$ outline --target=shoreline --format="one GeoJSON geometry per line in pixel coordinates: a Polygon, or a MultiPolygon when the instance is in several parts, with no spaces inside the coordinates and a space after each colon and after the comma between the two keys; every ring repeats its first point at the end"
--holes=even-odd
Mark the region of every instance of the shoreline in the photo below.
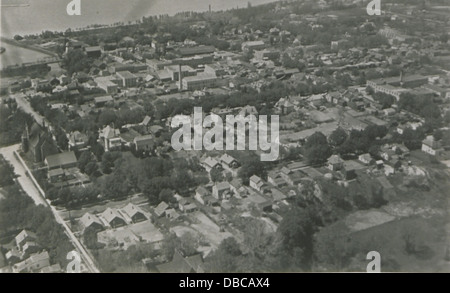
{"type": "Polygon", "coordinates": [[[10,45],[19,47],[37,52],[53,57],[57,57],[58,55],[55,53],[42,48],[27,44],[21,43],[12,39],[7,38],[2,36],[3,37],[0,37],[1,42],[3,42],[10,45]]]}

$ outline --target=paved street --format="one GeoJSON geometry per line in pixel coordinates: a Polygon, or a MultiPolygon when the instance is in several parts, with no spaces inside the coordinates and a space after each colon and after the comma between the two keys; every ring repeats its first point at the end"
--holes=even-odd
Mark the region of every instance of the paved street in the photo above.
{"type": "Polygon", "coordinates": [[[38,124],[42,126],[44,121],[47,123],[46,119],[38,113],[33,110],[30,104],[27,100],[25,95],[22,93],[17,93],[19,94],[14,94],[9,96],[15,99],[19,108],[21,109],[26,113],[30,114],[38,124]]]}
{"type": "Polygon", "coordinates": [[[33,183],[29,177],[27,177],[25,168],[23,166],[19,161],[14,155],[14,151],[19,150],[21,144],[17,144],[0,149],[0,152],[5,158],[8,161],[13,165],[15,173],[19,176],[17,179],[22,188],[34,201],[36,205],[40,204],[46,206],[47,202],[42,198],[38,190],[33,183]]]}

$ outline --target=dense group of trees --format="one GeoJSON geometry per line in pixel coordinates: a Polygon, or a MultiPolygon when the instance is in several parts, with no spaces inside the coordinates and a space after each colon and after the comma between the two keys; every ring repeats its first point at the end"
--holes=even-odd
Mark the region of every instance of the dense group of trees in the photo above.
{"type": "Polygon", "coordinates": [[[371,149],[382,144],[385,141],[381,140],[386,136],[388,132],[388,128],[384,126],[370,125],[363,130],[352,130],[345,141],[334,149],[336,152],[342,155],[351,154],[359,154],[371,152],[371,149]]]}
{"type": "Polygon", "coordinates": [[[332,152],[331,148],[327,140],[326,136],[319,132],[316,132],[308,138],[306,142],[303,147],[304,155],[310,164],[315,165],[319,165],[324,163],[331,156],[332,152]]]}
{"type": "Polygon", "coordinates": [[[4,146],[9,145],[20,142],[22,134],[25,130],[25,125],[32,125],[33,118],[29,115],[20,110],[17,110],[17,106],[11,102],[10,107],[3,103],[0,107],[0,146],[4,146]]]}
{"type": "Polygon", "coordinates": [[[75,49],[77,50],[72,50],[68,52],[68,54],[64,57],[63,62],[63,66],[68,72],[70,76],[74,73],[79,72],[86,72],[91,68],[93,61],[93,60],[88,57],[81,49],[75,49]]]}
{"type": "Polygon", "coordinates": [[[401,94],[398,104],[399,108],[413,113],[422,116],[430,127],[434,129],[442,126],[443,119],[440,106],[432,100],[434,99],[426,96],[414,95],[409,93],[401,94]]]}

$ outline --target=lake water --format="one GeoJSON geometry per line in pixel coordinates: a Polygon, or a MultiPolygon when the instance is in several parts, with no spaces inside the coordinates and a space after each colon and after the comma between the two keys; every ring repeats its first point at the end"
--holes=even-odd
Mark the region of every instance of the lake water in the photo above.
{"type": "Polygon", "coordinates": [[[186,11],[193,11],[198,12],[207,11],[210,4],[212,10],[216,11],[229,9],[238,7],[241,8],[246,7],[248,2],[255,5],[273,2],[277,0],[165,0],[81,0],[81,16],[68,16],[66,12],[66,8],[70,0],[2,0],[1,19],[1,36],[11,37],[17,34],[33,34],[42,32],[44,30],[59,31],[63,31],[69,28],[74,29],[84,27],[91,24],[111,24],[117,22],[126,22],[139,19],[144,16],[166,14],[172,15],[179,12],[186,11]],[[28,3],[29,6],[12,7],[3,5],[12,3],[28,3]]]}
{"type": "Polygon", "coordinates": [[[23,64],[21,63],[33,62],[46,57],[50,57],[48,55],[35,51],[19,47],[5,43],[1,42],[0,46],[5,48],[6,50],[4,53],[0,54],[0,69],[10,65],[23,64]]]}

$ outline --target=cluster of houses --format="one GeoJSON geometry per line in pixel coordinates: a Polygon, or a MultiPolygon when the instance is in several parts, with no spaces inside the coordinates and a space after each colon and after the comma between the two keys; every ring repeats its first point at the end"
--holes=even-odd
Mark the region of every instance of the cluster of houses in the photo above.
{"type": "Polygon", "coordinates": [[[9,246],[9,249],[4,256],[4,258],[0,251],[0,261],[5,262],[0,264],[4,267],[0,267],[0,270],[5,272],[24,273],[40,272],[43,273],[56,273],[63,272],[59,264],[51,264],[49,253],[41,247],[39,243],[37,243],[37,237],[34,232],[27,230],[22,230],[14,239],[9,246]]]}
{"type": "Polygon", "coordinates": [[[88,228],[93,229],[98,232],[107,229],[114,229],[136,223],[144,221],[149,220],[148,214],[138,206],[131,203],[120,209],[112,208],[108,208],[103,212],[97,215],[89,213],[85,213],[79,220],[80,230],[84,231],[84,230],[88,228]]]}
{"type": "Polygon", "coordinates": [[[150,125],[151,117],[146,116],[141,123],[132,125],[126,125],[122,127],[122,131],[119,129],[114,127],[114,124],[105,126],[104,128],[99,130],[99,142],[103,147],[105,151],[120,151],[123,147],[127,147],[128,149],[132,149],[138,153],[150,153],[155,150],[155,138],[159,136],[162,130],[162,127],[157,125],[150,125]],[[139,132],[135,130],[135,129],[141,130],[139,132]]]}
{"type": "Polygon", "coordinates": [[[68,187],[85,186],[91,182],[90,178],[85,174],[81,173],[77,166],[77,159],[74,151],[68,151],[66,152],[60,153],[52,155],[46,157],[44,162],[47,169],[47,173],[48,181],[52,184],[57,187],[68,187]]]}

